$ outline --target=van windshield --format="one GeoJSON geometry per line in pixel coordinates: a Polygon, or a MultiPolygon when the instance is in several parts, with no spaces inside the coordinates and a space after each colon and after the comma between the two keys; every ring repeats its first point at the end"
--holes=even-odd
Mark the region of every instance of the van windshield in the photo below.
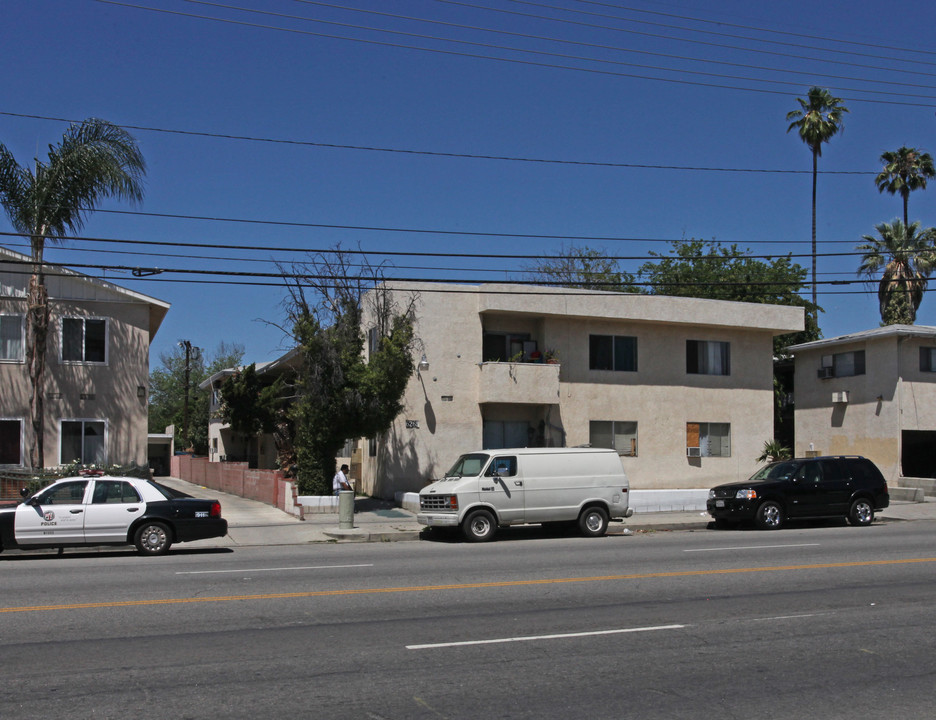
{"type": "Polygon", "coordinates": [[[479,453],[462,455],[446,474],[446,477],[474,477],[479,475],[489,460],[490,455],[479,453]]]}

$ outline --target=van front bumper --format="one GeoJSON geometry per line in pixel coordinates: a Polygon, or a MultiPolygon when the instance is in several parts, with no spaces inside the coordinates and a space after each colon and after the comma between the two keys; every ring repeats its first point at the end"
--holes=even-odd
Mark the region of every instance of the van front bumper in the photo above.
{"type": "Polygon", "coordinates": [[[455,514],[431,514],[419,513],[416,519],[419,524],[431,527],[454,527],[458,526],[458,516],[455,514]]]}

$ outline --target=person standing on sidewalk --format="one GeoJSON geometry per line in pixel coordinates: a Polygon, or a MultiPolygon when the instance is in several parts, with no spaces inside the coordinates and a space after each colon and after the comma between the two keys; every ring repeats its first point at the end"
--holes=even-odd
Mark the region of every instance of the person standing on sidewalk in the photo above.
{"type": "Polygon", "coordinates": [[[333,478],[333,489],[335,496],[338,496],[340,491],[344,490],[349,491],[353,490],[347,475],[349,471],[349,467],[347,464],[343,464],[333,478]]]}

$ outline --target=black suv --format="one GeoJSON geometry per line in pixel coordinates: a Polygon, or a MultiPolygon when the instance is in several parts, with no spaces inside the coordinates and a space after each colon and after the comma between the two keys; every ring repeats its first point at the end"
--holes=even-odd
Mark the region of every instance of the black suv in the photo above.
{"type": "Polygon", "coordinates": [[[813,517],[846,517],[852,525],[864,526],[872,524],[875,511],[889,507],[889,497],[887,484],[882,474],[869,459],[858,456],[837,456],[796,459],[775,462],[759,470],[746,482],[721,485],[710,490],[706,509],[718,525],[722,526],[753,519],[760,528],[770,530],[780,529],[786,519],[813,517]]]}

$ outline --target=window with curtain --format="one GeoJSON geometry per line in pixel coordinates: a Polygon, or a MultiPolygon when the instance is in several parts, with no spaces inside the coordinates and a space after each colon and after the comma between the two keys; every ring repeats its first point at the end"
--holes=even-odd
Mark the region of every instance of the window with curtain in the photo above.
{"type": "Polygon", "coordinates": [[[936,372],[936,347],[920,347],[920,372],[936,372]]]}
{"type": "Polygon", "coordinates": [[[731,453],[730,430],[730,423],[698,423],[690,422],[686,424],[687,448],[699,448],[699,457],[729,457],[731,453]]]}
{"type": "Polygon", "coordinates": [[[865,374],[865,350],[833,354],[833,375],[836,377],[847,377],[865,374]]]}
{"type": "Polygon", "coordinates": [[[590,421],[590,431],[589,440],[592,447],[610,448],[616,450],[620,456],[637,457],[637,422],[631,421],[590,421]]]}
{"type": "Polygon", "coordinates": [[[687,340],[686,351],[686,371],[690,374],[725,375],[730,375],[730,343],[718,341],[687,340]]]}
{"type": "Polygon", "coordinates": [[[24,315],[0,315],[0,361],[22,362],[25,358],[24,325],[24,315]]]}
{"type": "Polygon", "coordinates": [[[106,446],[105,437],[106,425],[104,421],[96,420],[64,420],[61,422],[60,459],[61,463],[67,464],[77,460],[83,464],[106,464],[106,446]]]}

